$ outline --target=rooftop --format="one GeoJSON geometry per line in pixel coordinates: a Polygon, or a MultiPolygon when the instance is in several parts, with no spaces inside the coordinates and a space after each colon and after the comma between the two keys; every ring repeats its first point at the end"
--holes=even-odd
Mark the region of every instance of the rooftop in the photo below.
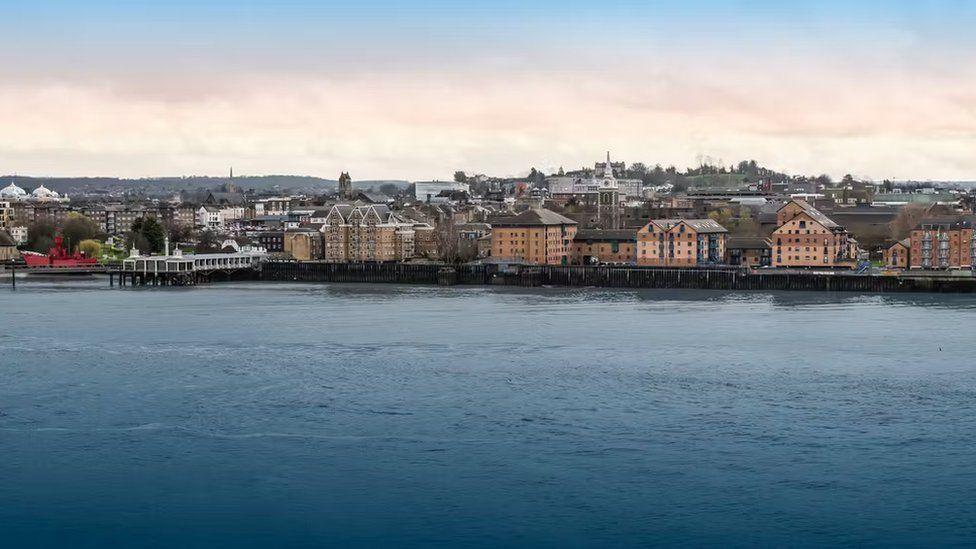
{"type": "Polygon", "coordinates": [[[771,242],[768,238],[757,236],[730,236],[726,247],[729,249],[771,249],[771,242]]]}
{"type": "Polygon", "coordinates": [[[666,230],[669,230],[674,227],[683,222],[694,230],[699,233],[723,233],[728,232],[726,228],[714,220],[710,219],[690,219],[677,218],[673,219],[657,219],[650,222],[666,230]]]}
{"type": "Polygon", "coordinates": [[[583,241],[587,240],[602,241],[614,240],[615,241],[625,240],[630,241],[636,241],[636,230],[622,230],[614,229],[610,230],[592,229],[582,229],[577,232],[574,238],[575,241],[583,241]]]}
{"type": "Polygon", "coordinates": [[[576,225],[577,222],[550,210],[542,208],[532,208],[514,216],[502,217],[489,220],[492,226],[542,226],[565,225],[576,225]]]}

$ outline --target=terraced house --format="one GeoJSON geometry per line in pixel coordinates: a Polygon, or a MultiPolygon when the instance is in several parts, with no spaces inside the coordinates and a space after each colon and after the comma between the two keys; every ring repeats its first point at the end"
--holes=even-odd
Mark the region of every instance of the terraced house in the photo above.
{"type": "Polygon", "coordinates": [[[772,267],[787,267],[804,268],[817,267],[836,268],[852,268],[856,266],[857,254],[857,244],[849,235],[846,229],[832,220],[803,200],[791,200],[777,211],[777,226],[771,236],[773,246],[772,267]]]}
{"type": "Polygon", "coordinates": [[[367,262],[402,261],[415,257],[415,224],[398,216],[385,205],[381,204],[360,205],[338,204],[327,210],[320,210],[313,213],[310,220],[314,224],[321,222],[320,230],[324,237],[323,254],[325,261],[334,262],[367,262]]]}
{"type": "Polygon", "coordinates": [[[637,264],[643,266],[690,267],[723,263],[725,257],[728,232],[722,225],[711,219],[659,219],[651,221],[637,232],[637,264]]]}
{"type": "Polygon", "coordinates": [[[909,259],[911,269],[973,269],[976,254],[976,238],[974,238],[974,227],[976,227],[976,216],[972,215],[939,217],[925,219],[911,231],[909,259]]]}

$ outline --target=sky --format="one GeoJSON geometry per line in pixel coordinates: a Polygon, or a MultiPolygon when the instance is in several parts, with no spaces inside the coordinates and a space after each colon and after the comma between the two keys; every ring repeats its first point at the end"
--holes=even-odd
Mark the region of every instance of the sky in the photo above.
{"type": "Polygon", "coordinates": [[[233,166],[236,174],[299,174],[333,178],[348,170],[354,179],[445,179],[456,170],[506,176],[590,165],[610,151],[615,160],[687,167],[708,160],[732,164],[747,158],[788,173],[887,179],[976,180],[976,0],[805,1],[737,0],[386,1],[236,0],[0,0],[0,173],[42,176],[102,176],[221,175],[233,166]]]}

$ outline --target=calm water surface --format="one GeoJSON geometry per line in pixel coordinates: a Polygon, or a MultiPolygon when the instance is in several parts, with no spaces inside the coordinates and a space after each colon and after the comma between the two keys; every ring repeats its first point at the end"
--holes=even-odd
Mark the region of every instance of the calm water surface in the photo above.
{"type": "Polygon", "coordinates": [[[27,281],[0,291],[0,539],[3,546],[338,546],[525,545],[598,547],[646,545],[968,545],[976,540],[976,352],[973,336],[976,298],[963,296],[868,296],[837,294],[452,288],[356,285],[234,284],[182,289],[109,289],[104,280],[60,282],[27,281]]]}

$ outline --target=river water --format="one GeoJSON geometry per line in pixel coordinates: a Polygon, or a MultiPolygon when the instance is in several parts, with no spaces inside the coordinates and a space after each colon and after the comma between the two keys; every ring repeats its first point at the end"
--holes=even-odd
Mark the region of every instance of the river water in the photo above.
{"type": "Polygon", "coordinates": [[[0,291],[0,539],[4,546],[429,546],[434,545],[592,547],[651,545],[967,545],[976,537],[976,365],[972,335],[976,297],[642,290],[449,288],[370,285],[226,284],[186,288],[108,288],[105,280],[59,282],[26,281],[0,291]]]}

